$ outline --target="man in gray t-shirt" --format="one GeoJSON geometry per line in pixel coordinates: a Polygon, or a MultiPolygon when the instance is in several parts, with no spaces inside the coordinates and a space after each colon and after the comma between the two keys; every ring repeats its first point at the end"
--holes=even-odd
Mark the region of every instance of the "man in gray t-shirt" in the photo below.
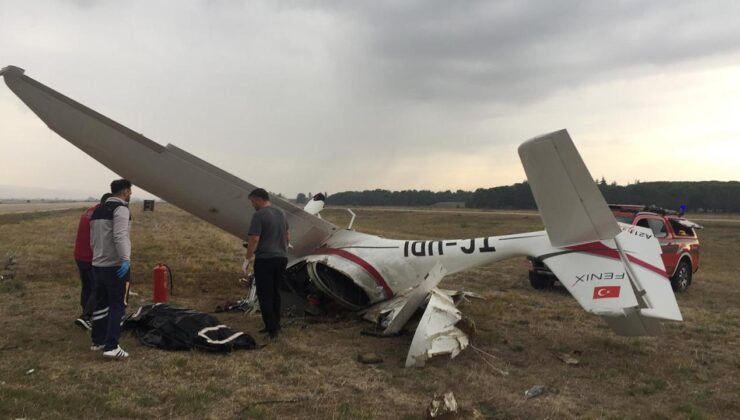
{"type": "Polygon", "coordinates": [[[287,250],[289,242],[288,222],[284,210],[272,206],[268,193],[263,188],[256,188],[248,196],[256,212],[252,217],[249,229],[246,261],[250,264],[254,264],[254,273],[257,290],[257,295],[265,328],[261,331],[269,334],[270,338],[276,338],[280,330],[280,296],[279,289],[287,264],[287,250]]]}

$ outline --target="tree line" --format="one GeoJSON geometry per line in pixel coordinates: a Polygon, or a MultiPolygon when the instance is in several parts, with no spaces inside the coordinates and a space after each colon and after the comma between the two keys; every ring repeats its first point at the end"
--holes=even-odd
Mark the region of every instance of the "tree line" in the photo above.
{"type": "MultiPolygon", "coordinates": [[[[608,203],[617,204],[633,204],[654,205],[670,209],[677,209],[684,204],[688,211],[727,212],[740,212],[740,181],[701,181],[697,182],[681,181],[637,182],[627,185],[619,185],[614,182],[609,183],[603,178],[596,183],[608,203]]],[[[427,206],[450,202],[464,203],[466,207],[473,208],[508,209],[535,209],[536,205],[527,181],[511,185],[467,191],[462,190],[437,192],[426,190],[391,191],[382,189],[359,191],[348,191],[336,193],[327,197],[327,204],[353,206],[427,206]]]]}

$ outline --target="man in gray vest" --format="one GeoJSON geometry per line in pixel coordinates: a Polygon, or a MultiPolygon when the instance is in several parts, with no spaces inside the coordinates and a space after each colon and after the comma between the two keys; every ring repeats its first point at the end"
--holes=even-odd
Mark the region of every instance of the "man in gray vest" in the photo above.
{"type": "Polygon", "coordinates": [[[260,332],[266,332],[272,340],[277,338],[280,328],[280,297],[279,288],[286,269],[289,238],[287,218],[283,210],[273,206],[266,190],[259,187],[250,193],[248,197],[256,211],[252,217],[248,233],[248,242],[246,260],[249,265],[253,264],[258,299],[265,328],[260,332]]]}
{"type": "Polygon", "coordinates": [[[96,351],[103,350],[103,357],[118,359],[128,358],[128,354],[119,345],[121,322],[124,315],[129,286],[131,245],[130,236],[130,213],[128,205],[131,195],[131,181],[120,179],[111,183],[111,197],[93,212],[90,222],[93,257],[92,261],[93,273],[96,284],[96,306],[92,314],[91,350],[96,351]]]}

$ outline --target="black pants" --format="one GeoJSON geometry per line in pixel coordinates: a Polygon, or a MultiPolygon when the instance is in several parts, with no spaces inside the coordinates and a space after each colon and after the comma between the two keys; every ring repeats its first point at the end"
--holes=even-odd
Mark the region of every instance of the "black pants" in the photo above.
{"type": "Polygon", "coordinates": [[[287,264],[287,258],[256,258],[254,265],[254,271],[257,290],[257,295],[263,320],[267,330],[271,335],[276,333],[280,328],[280,315],[281,305],[279,289],[284,275],[287,264]]]}
{"type": "Polygon", "coordinates": [[[86,320],[90,320],[91,316],[96,304],[95,293],[95,284],[93,274],[92,263],[78,260],[75,260],[79,271],[81,284],[80,303],[82,310],[80,318],[86,320]]]}
{"type": "Polygon", "coordinates": [[[129,271],[123,279],[118,278],[117,271],[120,267],[93,267],[93,274],[96,281],[96,304],[95,309],[92,313],[92,329],[91,336],[93,345],[104,345],[104,351],[115,349],[118,345],[121,328],[121,324],[125,311],[129,286],[129,271]]]}

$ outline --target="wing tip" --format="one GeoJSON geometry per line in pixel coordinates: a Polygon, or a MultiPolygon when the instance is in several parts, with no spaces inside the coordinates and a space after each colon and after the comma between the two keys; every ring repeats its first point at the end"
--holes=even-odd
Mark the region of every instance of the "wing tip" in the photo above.
{"type": "Polygon", "coordinates": [[[5,76],[6,80],[11,79],[16,79],[20,77],[25,73],[25,69],[12,65],[7,66],[0,69],[0,76],[5,76]]]}

